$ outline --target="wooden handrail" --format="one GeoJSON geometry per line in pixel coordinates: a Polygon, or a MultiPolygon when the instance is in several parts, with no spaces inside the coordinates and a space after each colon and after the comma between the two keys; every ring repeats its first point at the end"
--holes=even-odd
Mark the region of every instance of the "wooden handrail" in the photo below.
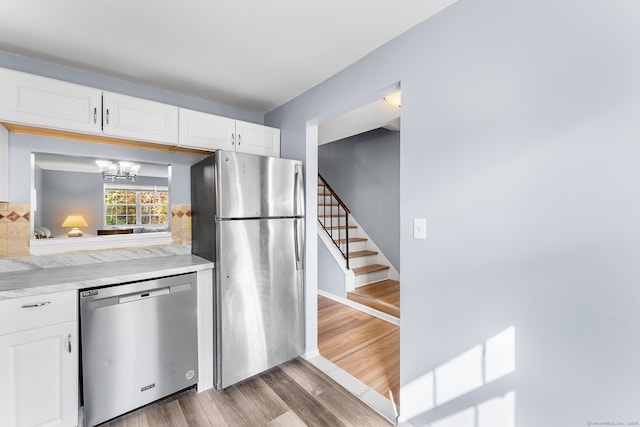
{"type": "MultiPolygon", "coordinates": [[[[323,191],[323,195],[327,195],[338,203],[338,211],[343,208],[345,221],[344,232],[345,238],[342,239],[340,221],[338,220],[337,227],[333,228],[333,220],[334,216],[332,212],[332,204],[330,203],[329,215],[327,216],[326,203],[323,209],[324,210],[323,221],[320,220],[320,215],[317,219],[337,247],[345,259],[346,263],[346,268],[350,270],[349,261],[349,217],[350,211],[348,208],[322,176],[319,173],[318,176],[324,189],[323,191]],[[338,239],[334,238],[333,232],[337,228],[338,239]],[[343,240],[345,249],[344,252],[341,246],[341,239],[343,240]],[[329,228],[327,228],[327,217],[329,218],[330,224],[329,228]]],[[[336,215],[338,218],[342,215],[338,214],[336,215]]]]}
{"type": "Polygon", "coordinates": [[[338,203],[346,212],[349,215],[350,211],[344,202],[342,201],[334,190],[320,174],[318,174],[318,176],[326,187],[327,187],[332,196],[335,198],[338,203]]]}

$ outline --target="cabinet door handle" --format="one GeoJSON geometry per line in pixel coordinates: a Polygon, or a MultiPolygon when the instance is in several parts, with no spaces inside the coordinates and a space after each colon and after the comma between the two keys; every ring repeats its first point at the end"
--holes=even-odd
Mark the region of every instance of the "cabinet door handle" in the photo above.
{"type": "Polygon", "coordinates": [[[70,354],[72,352],[71,335],[72,334],[68,334],[67,341],[67,350],[70,354]]]}
{"type": "Polygon", "coordinates": [[[94,117],[93,115],[94,120],[94,124],[98,123],[97,122],[97,107],[94,107],[94,117]]]}
{"type": "Polygon", "coordinates": [[[106,124],[109,124],[109,109],[106,109],[106,124]]]}
{"type": "Polygon", "coordinates": [[[237,143],[238,147],[241,143],[241,136],[242,135],[238,134],[237,139],[238,142],[237,143]]]}
{"type": "Polygon", "coordinates": [[[232,132],[231,138],[232,142],[231,141],[232,145],[235,145],[235,136],[232,132]]]}
{"type": "Polygon", "coordinates": [[[47,305],[51,303],[50,301],[47,301],[43,302],[31,304],[23,305],[20,307],[25,309],[30,308],[35,308],[47,305]]]}

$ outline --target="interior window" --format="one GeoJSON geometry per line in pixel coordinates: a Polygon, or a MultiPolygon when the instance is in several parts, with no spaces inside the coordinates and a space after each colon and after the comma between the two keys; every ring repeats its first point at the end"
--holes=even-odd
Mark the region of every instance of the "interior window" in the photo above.
{"type": "Polygon", "coordinates": [[[168,226],[169,196],[168,187],[115,184],[104,184],[104,226],[168,226]]]}

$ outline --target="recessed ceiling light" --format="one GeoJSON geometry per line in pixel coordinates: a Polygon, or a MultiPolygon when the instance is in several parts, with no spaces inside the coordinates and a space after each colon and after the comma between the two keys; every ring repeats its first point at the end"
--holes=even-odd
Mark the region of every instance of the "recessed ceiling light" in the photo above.
{"type": "Polygon", "coordinates": [[[394,107],[399,108],[401,107],[401,92],[396,92],[384,97],[384,100],[390,105],[394,107]]]}

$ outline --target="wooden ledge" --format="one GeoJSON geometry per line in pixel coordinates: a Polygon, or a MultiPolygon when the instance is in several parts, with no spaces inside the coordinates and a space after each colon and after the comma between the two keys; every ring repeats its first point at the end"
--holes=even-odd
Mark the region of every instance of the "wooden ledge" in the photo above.
{"type": "Polygon", "coordinates": [[[135,140],[131,140],[94,134],[85,134],[77,132],[47,128],[42,128],[33,126],[3,122],[0,123],[10,131],[16,133],[68,139],[88,142],[109,144],[123,146],[167,152],[174,152],[180,154],[185,154],[206,157],[212,154],[207,151],[169,145],[135,140]]]}

